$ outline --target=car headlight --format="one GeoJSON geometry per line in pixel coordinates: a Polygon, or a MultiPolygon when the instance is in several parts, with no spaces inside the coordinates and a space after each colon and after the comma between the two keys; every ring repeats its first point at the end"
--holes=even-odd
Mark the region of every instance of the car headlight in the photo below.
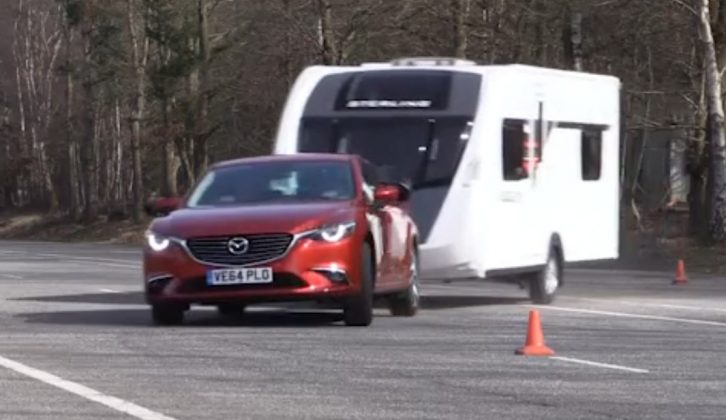
{"type": "Polygon", "coordinates": [[[157,252],[163,251],[163,250],[167,249],[170,244],[170,239],[161,236],[150,231],[147,231],[145,234],[148,246],[153,250],[157,252]]]}
{"type": "Polygon", "coordinates": [[[312,232],[310,236],[314,239],[329,242],[338,242],[352,234],[356,225],[354,221],[332,224],[323,226],[315,231],[312,232]]]}

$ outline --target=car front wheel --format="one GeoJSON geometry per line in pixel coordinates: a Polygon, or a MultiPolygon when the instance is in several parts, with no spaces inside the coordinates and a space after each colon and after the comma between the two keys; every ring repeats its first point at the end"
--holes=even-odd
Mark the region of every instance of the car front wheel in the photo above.
{"type": "Polygon", "coordinates": [[[361,258],[361,276],[360,280],[361,284],[360,293],[353,297],[347,300],[344,309],[344,321],[347,326],[367,326],[372,323],[373,311],[373,294],[374,272],[372,251],[370,245],[366,243],[363,247],[361,258]]]}
{"type": "Polygon", "coordinates": [[[410,266],[410,274],[409,285],[405,291],[390,298],[389,305],[390,313],[394,316],[405,316],[410,317],[415,315],[418,311],[420,299],[419,270],[418,256],[415,249],[412,253],[412,260],[410,266]]]}
{"type": "Polygon", "coordinates": [[[246,304],[235,304],[229,303],[227,304],[221,304],[217,306],[218,313],[224,317],[235,318],[239,318],[244,316],[246,308],[246,304]]]}
{"type": "Polygon", "coordinates": [[[178,325],[183,323],[185,308],[172,305],[166,305],[156,304],[152,306],[152,318],[155,324],[160,325],[178,325]]]}

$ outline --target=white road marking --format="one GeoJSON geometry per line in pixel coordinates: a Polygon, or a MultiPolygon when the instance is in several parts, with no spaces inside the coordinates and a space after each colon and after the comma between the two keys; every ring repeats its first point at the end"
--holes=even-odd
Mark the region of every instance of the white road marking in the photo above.
{"type": "Polygon", "coordinates": [[[35,255],[49,258],[53,258],[64,259],[70,261],[86,261],[91,262],[104,263],[121,264],[129,266],[140,266],[140,263],[136,263],[135,261],[119,259],[106,258],[84,257],[69,255],[56,254],[46,253],[42,253],[38,254],[33,254],[35,255]]]}
{"type": "Polygon", "coordinates": [[[602,363],[579,359],[557,356],[552,356],[549,358],[567,362],[581,364],[598,367],[627,371],[637,373],[649,373],[649,370],[628,367],[626,366],[602,363]]]}
{"type": "Polygon", "coordinates": [[[137,270],[141,268],[141,267],[137,265],[119,264],[100,262],[97,263],[98,266],[115,268],[119,268],[133,270],[137,270]]]}
{"type": "Polygon", "coordinates": [[[2,273],[4,274],[0,274],[0,276],[13,280],[22,280],[23,278],[24,277],[12,274],[2,273]]]}
{"type": "Polygon", "coordinates": [[[569,312],[581,313],[597,315],[601,315],[617,317],[640,319],[648,319],[652,320],[676,322],[701,325],[708,325],[713,326],[726,327],[726,322],[709,321],[705,320],[689,319],[671,317],[650,315],[625,313],[606,311],[592,310],[577,308],[571,308],[541,305],[543,306],[533,305],[537,308],[569,312]]]}
{"type": "Polygon", "coordinates": [[[141,267],[141,263],[136,261],[120,259],[84,257],[69,255],[46,253],[26,253],[23,258],[37,260],[41,261],[46,258],[56,258],[62,260],[61,262],[80,263],[92,262],[99,266],[105,267],[127,269],[138,269],[141,267]]]}
{"type": "Polygon", "coordinates": [[[106,265],[111,267],[128,268],[137,268],[141,266],[140,260],[133,260],[109,258],[103,258],[87,257],[41,252],[42,253],[26,252],[23,257],[24,258],[40,259],[49,258],[54,258],[67,261],[65,262],[93,262],[102,265],[106,265]]]}
{"type": "Polygon", "coordinates": [[[118,291],[110,289],[102,288],[98,290],[105,293],[121,293],[118,291]]]}
{"type": "Polygon", "coordinates": [[[611,300],[587,298],[573,297],[562,296],[563,299],[586,301],[601,303],[616,303],[633,306],[645,306],[669,309],[677,309],[699,311],[707,311],[722,312],[726,313],[726,309],[722,308],[718,308],[698,306],[678,305],[659,303],[655,303],[644,301],[638,301],[638,302],[623,300],[611,300]]]}
{"type": "Polygon", "coordinates": [[[110,396],[80,384],[66,380],[49,373],[0,356],[0,366],[32,378],[87,399],[106,406],[112,409],[129,415],[138,419],[147,420],[175,420],[175,419],[153,411],[116,397],[110,396]]]}
{"type": "Polygon", "coordinates": [[[141,255],[141,250],[115,250],[106,252],[113,254],[130,255],[139,256],[141,255]]]}

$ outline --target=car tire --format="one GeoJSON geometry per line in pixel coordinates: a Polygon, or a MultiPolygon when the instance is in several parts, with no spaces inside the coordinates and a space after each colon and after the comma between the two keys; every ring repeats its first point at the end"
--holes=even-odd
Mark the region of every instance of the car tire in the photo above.
{"type": "Polygon", "coordinates": [[[419,268],[418,253],[415,249],[412,252],[412,260],[410,268],[410,280],[409,285],[405,291],[399,294],[392,296],[389,301],[389,309],[392,316],[410,317],[415,316],[418,311],[420,303],[419,268]]]}
{"type": "Polygon", "coordinates": [[[557,248],[551,248],[548,254],[547,261],[542,269],[531,277],[529,292],[530,298],[534,303],[541,304],[548,304],[552,303],[558,290],[562,284],[563,274],[563,268],[562,259],[557,248]]]}
{"type": "Polygon", "coordinates": [[[155,324],[160,325],[179,325],[183,323],[185,310],[183,309],[185,308],[172,305],[152,305],[152,318],[155,324]]]}
{"type": "Polygon", "coordinates": [[[363,246],[361,258],[361,289],[359,294],[347,300],[344,309],[344,321],[347,326],[367,326],[372,323],[373,313],[373,296],[374,272],[372,251],[370,245],[366,243],[363,246]]]}
{"type": "Polygon", "coordinates": [[[238,318],[242,317],[244,315],[246,308],[246,304],[221,304],[217,306],[218,313],[223,317],[238,318]]]}

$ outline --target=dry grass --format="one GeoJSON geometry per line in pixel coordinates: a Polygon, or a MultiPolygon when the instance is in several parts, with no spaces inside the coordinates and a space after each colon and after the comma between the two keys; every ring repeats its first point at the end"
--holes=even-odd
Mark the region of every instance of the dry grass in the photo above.
{"type": "Polygon", "coordinates": [[[653,254],[657,254],[663,261],[672,264],[664,269],[675,269],[675,265],[678,259],[683,259],[688,272],[708,274],[726,274],[726,246],[705,246],[698,240],[688,236],[689,221],[687,212],[670,212],[649,215],[644,223],[644,230],[636,235],[638,240],[642,243],[641,247],[653,254]]]}
{"type": "Polygon", "coordinates": [[[2,213],[0,217],[0,239],[14,239],[48,241],[69,242],[97,242],[136,245],[142,244],[144,231],[148,223],[136,224],[130,221],[110,221],[105,218],[101,218],[96,222],[89,224],[84,224],[69,222],[67,218],[62,215],[47,215],[39,213],[2,213]]]}
{"type": "MultiPolygon", "coordinates": [[[[687,271],[708,274],[726,274],[726,250],[722,247],[706,247],[689,238],[662,239],[662,246],[665,252],[675,261],[683,258],[687,271]]],[[[676,269],[674,264],[673,269],[676,269]]]]}

